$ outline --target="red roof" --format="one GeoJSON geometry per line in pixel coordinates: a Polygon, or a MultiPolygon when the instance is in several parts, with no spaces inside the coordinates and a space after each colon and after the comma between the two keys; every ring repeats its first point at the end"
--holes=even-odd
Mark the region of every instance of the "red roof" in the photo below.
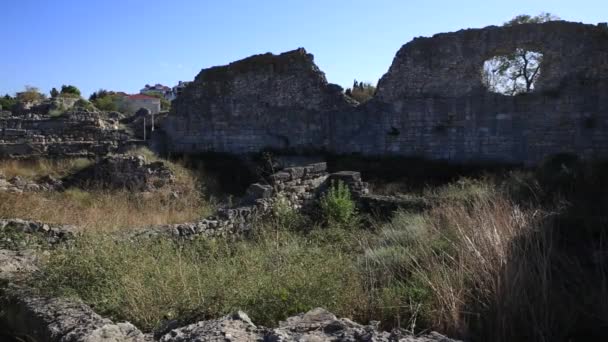
{"type": "Polygon", "coordinates": [[[140,94],[136,94],[128,96],[129,99],[158,99],[158,98],[151,96],[140,94]]]}

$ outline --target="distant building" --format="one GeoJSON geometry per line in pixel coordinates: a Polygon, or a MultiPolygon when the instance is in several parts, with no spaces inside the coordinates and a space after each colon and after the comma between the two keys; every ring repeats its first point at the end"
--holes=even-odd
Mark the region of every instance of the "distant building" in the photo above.
{"type": "Polygon", "coordinates": [[[176,98],[181,94],[183,90],[187,85],[191,83],[192,82],[180,81],[179,80],[178,85],[177,85],[172,88],[171,96],[170,101],[174,100],[176,98]]]}
{"type": "Polygon", "coordinates": [[[152,86],[146,83],[145,87],[140,90],[140,94],[144,95],[149,94],[154,94],[159,95],[163,97],[168,100],[173,100],[171,99],[172,95],[172,90],[170,87],[162,85],[163,84],[156,84],[152,86]]]}
{"type": "Polygon", "coordinates": [[[148,109],[153,114],[158,114],[161,110],[161,106],[160,99],[156,97],[151,96],[142,94],[136,94],[124,97],[125,104],[128,111],[132,113],[136,112],[142,108],[148,109]]]}

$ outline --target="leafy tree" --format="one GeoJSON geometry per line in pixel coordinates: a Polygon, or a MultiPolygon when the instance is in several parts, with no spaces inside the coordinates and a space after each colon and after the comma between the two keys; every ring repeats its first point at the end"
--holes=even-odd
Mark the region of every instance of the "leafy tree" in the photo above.
{"type": "Polygon", "coordinates": [[[76,87],[72,85],[62,85],[61,91],[61,95],[63,96],[74,97],[80,97],[81,93],[79,89],[76,87]]]}
{"type": "Polygon", "coordinates": [[[12,110],[15,105],[17,102],[17,100],[9,95],[7,93],[4,97],[0,97],[0,106],[2,109],[3,110],[12,110]]]}
{"type": "Polygon", "coordinates": [[[59,94],[58,90],[57,89],[53,87],[50,92],[50,94],[52,98],[56,98],[59,94]]]}
{"type": "Polygon", "coordinates": [[[346,95],[356,100],[360,103],[368,102],[374,95],[377,88],[370,83],[364,82],[359,82],[356,80],[354,80],[352,88],[348,88],[345,92],[346,95]]]}
{"type": "Polygon", "coordinates": [[[508,21],[504,23],[504,26],[512,26],[520,24],[535,23],[542,23],[552,21],[560,20],[561,18],[548,12],[543,12],[536,16],[532,16],[525,14],[519,15],[508,21]]]}
{"type": "Polygon", "coordinates": [[[111,95],[107,95],[103,97],[99,97],[93,100],[92,103],[99,109],[105,111],[116,111],[118,110],[118,106],[116,101],[115,100],[115,96],[111,95]]]}
{"type": "Polygon", "coordinates": [[[44,99],[45,98],[44,94],[40,93],[39,89],[35,87],[30,86],[26,86],[24,92],[22,92],[18,93],[17,98],[19,102],[26,103],[40,101],[44,99]]]}
{"type": "Polygon", "coordinates": [[[115,111],[119,110],[119,96],[114,92],[101,89],[95,92],[89,97],[89,101],[94,104],[96,108],[105,111],[115,111]]]}
{"type": "MultiPolygon", "coordinates": [[[[482,72],[482,80],[489,90],[494,92],[513,96],[518,94],[531,92],[534,88],[535,83],[541,75],[541,66],[543,59],[542,53],[533,50],[529,48],[518,48],[511,53],[504,55],[497,56],[485,62],[482,72]]],[[[560,18],[549,13],[542,13],[536,16],[524,15],[519,15],[504,24],[504,26],[511,26],[530,23],[542,23],[559,19],[560,18]]]]}

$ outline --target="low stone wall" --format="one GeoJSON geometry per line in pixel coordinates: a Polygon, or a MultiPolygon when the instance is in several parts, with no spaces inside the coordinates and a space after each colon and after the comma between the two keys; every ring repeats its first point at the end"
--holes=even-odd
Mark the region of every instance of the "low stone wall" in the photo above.
{"type": "MultiPolygon", "coordinates": [[[[9,232],[15,234],[35,234],[44,239],[45,242],[52,245],[66,241],[73,238],[77,230],[76,226],[66,225],[54,225],[41,222],[18,219],[0,219],[0,232],[6,233],[9,232]]],[[[2,240],[0,240],[0,247],[4,244],[2,240]]]]}
{"type": "Polygon", "coordinates": [[[62,157],[92,157],[118,151],[123,145],[128,144],[132,138],[129,132],[121,128],[117,118],[107,113],[93,112],[69,112],[59,117],[52,117],[48,115],[28,114],[16,116],[0,116],[0,158],[62,157]]]}
{"type": "Polygon", "coordinates": [[[67,178],[64,181],[66,187],[73,186],[100,186],[105,188],[120,189],[124,188],[133,191],[149,191],[161,188],[174,182],[175,176],[171,169],[161,161],[157,161],[148,163],[144,157],[140,155],[116,155],[107,157],[67,178]]]}
{"type": "Polygon", "coordinates": [[[14,193],[48,191],[57,191],[63,189],[63,182],[50,176],[46,176],[36,180],[30,180],[17,176],[7,179],[0,171],[0,192],[10,192],[14,193]]]}

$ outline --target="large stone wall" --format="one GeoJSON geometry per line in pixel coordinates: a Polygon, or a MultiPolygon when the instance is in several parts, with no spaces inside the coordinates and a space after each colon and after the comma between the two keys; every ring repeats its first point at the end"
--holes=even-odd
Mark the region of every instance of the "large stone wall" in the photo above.
{"type": "Polygon", "coordinates": [[[339,87],[327,83],[324,75],[314,64],[312,55],[301,49],[276,56],[271,54],[255,56],[226,66],[203,70],[174,103],[174,111],[164,123],[169,151],[178,153],[225,152],[240,154],[270,149],[296,151],[324,151],[341,154],[388,155],[412,156],[461,162],[489,161],[533,164],[552,154],[569,151],[587,158],[608,158],[608,49],[608,31],[606,27],[558,21],[546,23],[464,30],[416,39],[401,48],[388,72],[379,82],[376,96],[368,103],[358,106],[342,94],[339,87]],[[482,84],[480,74],[484,61],[494,56],[511,52],[518,48],[524,48],[543,53],[541,75],[532,93],[512,97],[488,92],[482,84]]]}
{"type": "Polygon", "coordinates": [[[347,111],[355,105],[342,94],[342,90],[339,86],[328,84],[324,75],[313,62],[313,57],[302,48],[276,56],[271,54],[254,56],[225,66],[203,70],[173,103],[174,114],[165,121],[164,127],[170,137],[171,152],[197,152],[206,151],[239,153],[256,152],[265,148],[285,149],[294,147],[316,149],[327,143],[327,133],[323,118],[333,111],[347,111]]]}

